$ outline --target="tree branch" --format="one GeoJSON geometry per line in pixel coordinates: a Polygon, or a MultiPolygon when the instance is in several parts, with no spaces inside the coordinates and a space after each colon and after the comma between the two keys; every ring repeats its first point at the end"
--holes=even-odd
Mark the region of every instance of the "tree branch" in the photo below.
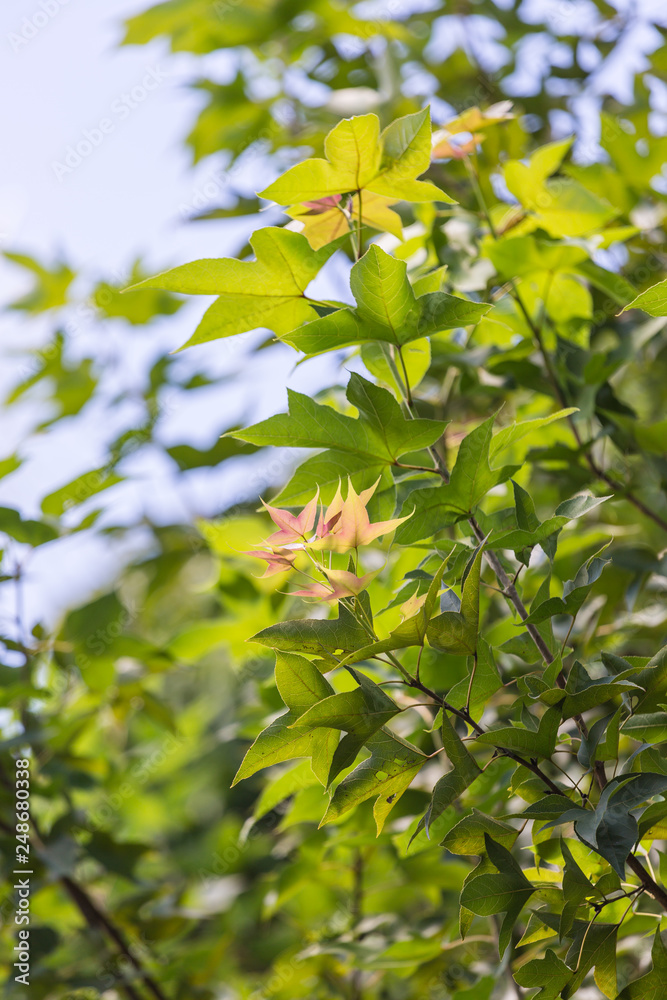
{"type": "MultiPolygon", "coordinates": [[[[70,897],[91,927],[96,927],[106,934],[114,943],[119,954],[129,961],[148,990],[156,1000],[168,1000],[161,988],[134,955],[122,932],[94,901],[82,886],[68,876],[60,876],[59,880],[70,897]]],[[[30,814],[36,849],[43,851],[46,846],[34,814],[30,814]]],[[[13,792],[13,787],[4,769],[0,763],[0,780],[9,792],[13,792]]],[[[124,981],[123,986],[130,1000],[142,1000],[131,985],[124,981]]],[[[3,820],[0,825],[9,831],[14,832],[3,820]]]]}

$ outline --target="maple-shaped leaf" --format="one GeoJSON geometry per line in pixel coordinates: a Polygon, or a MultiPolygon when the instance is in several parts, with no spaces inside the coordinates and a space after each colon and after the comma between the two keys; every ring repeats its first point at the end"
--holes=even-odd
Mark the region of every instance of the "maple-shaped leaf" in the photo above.
{"type": "Polygon", "coordinates": [[[302,541],[312,529],[316,518],[318,502],[318,492],[297,516],[285,510],[267,504],[262,500],[263,506],[279,529],[268,540],[271,545],[283,545],[302,541]]]}
{"type": "Polygon", "coordinates": [[[429,447],[440,438],[446,426],[444,422],[423,418],[407,419],[390,392],[353,373],[347,388],[347,399],[359,410],[359,418],[353,418],[298,392],[288,390],[289,413],[276,415],[248,428],[230,431],[229,435],[255,444],[259,447],[271,446],[327,449],[320,454],[310,457],[299,467],[290,483],[283,490],[276,502],[294,504],[310,499],[315,488],[334,488],[340,479],[352,475],[356,488],[369,486],[388,466],[396,464],[402,455],[429,447]]]}
{"type": "Polygon", "coordinates": [[[332,601],[347,597],[357,596],[366,589],[378,571],[372,572],[359,577],[351,571],[323,568],[322,571],[330,586],[314,581],[309,588],[292,592],[294,596],[309,597],[318,600],[332,601]]]}
{"type": "Polygon", "coordinates": [[[365,192],[403,201],[453,203],[453,199],[430,182],[416,179],[429,168],[431,151],[431,129],[429,108],[398,119],[381,132],[379,120],[375,113],[358,116],[340,121],[326,138],[324,145],[326,158],[311,158],[294,165],[259,195],[282,205],[289,205],[357,192],[361,198],[362,211],[365,192]]]}
{"type": "Polygon", "coordinates": [[[485,541],[477,549],[471,562],[463,584],[460,611],[445,611],[430,621],[427,628],[427,635],[430,646],[452,654],[474,654],[477,649],[479,622],[479,593],[481,564],[485,541]]]}
{"type": "Polygon", "coordinates": [[[581,236],[601,229],[613,218],[619,214],[617,209],[588,189],[573,177],[559,176],[557,180],[552,180],[552,175],[557,172],[573,141],[569,138],[542,146],[532,153],[527,163],[517,160],[508,160],[504,167],[505,182],[510,191],[530,214],[531,225],[543,229],[551,236],[556,238],[581,236]]]}
{"type": "Polygon", "coordinates": [[[408,544],[426,537],[467,517],[492,488],[508,480],[521,466],[490,467],[489,459],[493,423],[496,416],[491,416],[465,437],[461,443],[449,483],[438,487],[415,490],[410,495],[409,502],[404,503],[404,514],[414,507],[415,517],[398,528],[397,540],[402,544],[408,544]]]}
{"type": "Polygon", "coordinates": [[[204,259],[180,266],[138,283],[131,288],[152,287],[187,294],[219,295],[217,299],[206,312],[195,332],[182,348],[238,334],[258,328],[267,328],[280,336],[317,317],[314,303],[306,294],[307,287],[322,267],[342,243],[345,237],[314,252],[304,235],[277,227],[267,227],[256,232],[249,239],[256,256],[255,261],[240,261],[234,258],[204,259]]]}
{"type": "Polygon", "coordinates": [[[483,110],[476,106],[470,107],[459,115],[445,123],[442,128],[433,133],[432,159],[459,158],[473,151],[476,145],[484,140],[484,129],[516,117],[511,113],[512,104],[508,101],[504,101],[483,110]],[[461,135],[471,134],[471,139],[461,139],[461,135]]]}
{"type": "Polygon", "coordinates": [[[667,978],[667,949],[664,944],[659,929],[655,933],[652,951],[652,967],[647,974],[627,985],[618,996],[618,1000],[660,1000],[664,995],[667,978]]]}
{"type": "Polygon", "coordinates": [[[75,277],[75,273],[61,260],[49,268],[28,255],[6,251],[4,257],[32,274],[34,284],[28,293],[8,304],[9,309],[35,314],[65,305],[68,298],[68,290],[75,277]]]}
{"type": "Polygon", "coordinates": [[[311,246],[317,250],[350,231],[355,225],[361,211],[362,224],[373,229],[390,233],[402,240],[402,222],[400,217],[390,206],[396,203],[397,198],[389,198],[366,191],[361,202],[358,194],[346,199],[340,195],[336,195],[314,201],[309,201],[287,208],[287,215],[304,226],[301,231],[307,238],[311,246]]]}
{"type": "Polygon", "coordinates": [[[384,727],[365,742],[372,755],[358,765],[336,788],[326,813],[320,825],[328,824],[369,798],[375,798],[373,811],[378,835],[381,833],[386,817],[428,759],[421,751],[384,727]]]}
{"type": "Polygon", "coordinates": [[[297,552],[284,548],[272,548],[267,550],[253,550],[245,551],[244,555],[250,556],[267,561],[267,566],[263,576],[268,577],[276,574],[285,572],[291,569],[296,558],[297,552]]]}
{"type": "Polygon", "coordinates": [[[326,782],[338,739],[329,729],[309,726],[297,726],[298,719],[313,705],[335,693],[333,688],[314,665],[304,657],[288,652],[279,652],[276,661],[275,676],[278,689],[288,711],[274,720],[266,729],[261,732],[248,750],[232,784],[250,777],[259,770],[277,763],[302,757],[310,757],[313,771],[322,783],[326,782]]]}
{"type": "Polygon", "coordinates": [[[370,341],[379,341],[400,347],[443,330],[476,324],[492,306],[486,303],[473,302],[441,291],[435,291],[417,296],[407,276],[407,263],[392,256],[373,243],[351,270],[350,285],[357,304],[355,308],[340,309],[290,332],[284,338],[290,345],[310,356],[370,341]]]}
{"type": "Polygon", "coordinates": [[[340,552],[367,545],[383,535],[394,531],[407,517],[371,523],[366,507],[380,481],[379,477],[373,486],[357,494],[350,479],[348,480],[347,497],[342,501],[340,488],[327,512],[322,530],[318,531],[319,539],[317,547],[340,552]],[[336,513],[331,517],[332,507],[336,513]]]}
{"type": "Polygon", "coordinates": [[[521,986],[528,988],[541,987],[541,992],[535,995],[535,1000],[556,1000],[564,987],[573,978],[573,971],[550,949],[546,949],[544,957],[531,960],[521,967],[514,975],[516,982],[521,986]]]}

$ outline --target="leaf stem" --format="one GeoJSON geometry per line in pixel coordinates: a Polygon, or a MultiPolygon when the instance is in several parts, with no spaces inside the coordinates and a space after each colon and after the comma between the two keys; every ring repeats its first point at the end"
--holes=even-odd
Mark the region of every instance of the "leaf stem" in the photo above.
{"type": "Polygon", "coordinates": [[[362,230],[362,190],[360,187],[357,191],[358,202],[357,225],[357,261],[361,258],[363,249],[362,230]]]}
{"type": "Polygon", "coordinates": [[[476,672],[478,660],[477,651],[473,655],[474,660],[471,672],[468,688],[465,709],[465,710],[469,714],[473,685],[476,672]]]}
{"type": "Polygon", "coordinates": [[[412,410],[413,402],[407,369],[402,350],[400,345],[397,345],[397,349],[403,372],[406,390],[406,402],[409,409],[412,410]]]}

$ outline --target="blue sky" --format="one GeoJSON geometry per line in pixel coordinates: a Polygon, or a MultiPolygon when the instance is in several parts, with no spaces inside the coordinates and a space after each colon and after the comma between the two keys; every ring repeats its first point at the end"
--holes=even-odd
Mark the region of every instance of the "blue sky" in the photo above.
{"type": "MultiPolygon", "coordinates": [[[[0,6],[0,87],[4,96],[4,134],[11,137],[11,155],[0,158],[0,246],[50,260],[59,253],[89,276],[124,280],[130,260],[139,253],[154,270],[200,257],[233,254],[265,218],[187,225],[184,216],[225,199],[224,162],[214,157],[193,169],[183,142],[202,99],[185,86],[195,75],[195,60],[184,54],[167,58],[162,40],[143,48],[117,48],[121,20],[146,5],[128,0],[105,0],[103,5],[71,0],[55,9],[50,0],[21,0],[0,6]],[[92,150],[77,163],[67,149],[89,142],[92,150]]],[[[305,390],[309,379],[327,381],[321,360],[294,371],[295,354],[284,347],[273,348],[253,361],[252,377],[244,376],[244,344],[227,342],[184,353],[181,364],[232,375],[232,381],[221,388],[194,392],[166,403],[161,435],[167,444],[187,441],[205,448],[234,420],[256,419],[284,408],[286,384],[305,390]]],[[[26,460],[20,471],[0,482],[0,502],[37,514],[41,497],[104,459],[104,445],[132,421],[132,414],[99,405],[86,408],[82,417],[65,423],[54,433],[33,437],[28,433],[40,414],[39,394],[0,416],[1,458],[17,447],[26,460]]],[[[161,520],[211,513],[243,497],[253,486],[230,470],[219,473],[203,470],[184,478],[156,455],[146,455],[130,471],[141,476],[140,482],[110,491],[109,523],[132,523],[142,512],[161,520]]],[[[31,618],[45,612],[50,617],[110,579],[128,551],[93,538],[81,536],[40,549],[26,577],[26,598],[31,618]]],[[[72,351],[92,352],[104,359],[107,402],[116,390],[142,378],[151,362],[188,339],[206,302],[192,302],[176,316],[129,335],[123,324],[104,324],[105,343],[100,343],[101,327],[83,316],[72,351]]],[[[52,329],[52,318],[26,323],[20,315],[0,314],[4,362],[0,377],[0,393],[13,384],[26,364],[18,352],[28,343],[39,344],[52,329]]],[[[8,301],[27,290],[21,270],[0,260],[0,300],[8,301]]],[[[273,466],[263,458],[255,470],[261,490],[285,476],[284,463],[273,466]]],[[[247,193],[262,185],[250,165],[242,174],[247,193]]],[[[129,550],[142,544],[140,533],[128,539],[129,550]]]]}

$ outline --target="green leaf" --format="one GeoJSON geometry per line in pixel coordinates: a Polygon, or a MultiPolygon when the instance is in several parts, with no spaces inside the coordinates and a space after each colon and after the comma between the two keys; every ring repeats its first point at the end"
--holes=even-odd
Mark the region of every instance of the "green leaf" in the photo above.
{"type": "Polygon", "coordinates": [[[358,648],[358,649],[345,658],[345,664],[355,663],[369,658],[381,653],[406,648],[412,646],[423,646],[424,635],[422,617],[419,613],[413,617],[403,622],[385,638],[358,648]]]}
{"type": "Polygon", "coordinates": [[[313,771],[322,784],[326,782],[332,758],[338,743],[338,737],[335,732],[324,728],[314,729],[310,726],[294,726],[298,719],[309,707],[333,693],[331,686],[312,663],[304,657],[292,654],[278,654],[276,661],[276,685],[289,711],[275,720],[257,738],[248,750],[233,782],[235,784],[268,766],[301,757],[311,757],[313,771]]]}
{"type": "Polygon", "coordinates": [[[248,444],[240,444],[227,437],[222,437],[209,449],[199,449],[187,444],[176,445],[166,449],[167,454],[175,461],[181,471],[197,468],[216,466],[228,458],[254,453],[257,448],[248,444]]]}
{"type": "Polygon", "coordinates": [[[424,829],[428,838],[430,825],[437,820],[452,803],[456,801],[480,774],[481,770],[457,733],[447,715],[443,712],[441,732],[445,751],[452,767],[450,771],[438,780],[433,789],[431,800],[426,812],[412,836],[411,841],[424,829]]]}
{"type": "Polygon", "coordinates": [[[477,737],[477,742],[517,752],[525,756],[548,759],[553,753],[556,744],[561,716],[560,708],[549,708],[540,719],[539,727],[537,732],[515,726],[492,729],[477,737]]]}
{"type": "Polygon", "coordinates": [[[604,568],[611,560],[602,558],[599,554],[608,546],[606,545],[588,559],[579,569],[574,579],[564,583],[563,590],[563,598],[551,597],[542,602],[536,608],[531,607],[530,615],[526,618],[522,624],[538,624],[556,615],[566,615],[575,616],[580,609],[593,585],[599,578],[604,568]]]}
{"type": "MultiPolygon", "coordinates": [[[[384,490],[394,490],[394,481],[389,470],[389,463],[385,458],[378,456],[372,458],[362,455],[355,455],[350,452],[328,449],[312,456],[298,466],[293,476],[272,502],[280,506],[302,506],[311,500],[318,486],[323,496],[328,493],[332,499],[339,483],[350,477],[357,492],[370,487],[381,477],[381,484],[371,502],[379,500],[384,490]]],[[[390,502],[391,509],[383,518],[393,514],[396,502],[390,502]]]]}
{"type": "Polygon", "coordinates": [[[489,916],[499,912],[505,912],[499,935],[499,951],[501,958],[510,942],[513,927],[522,909],[535,890],[516,861],[508,850],[485,833],[485,847],[489,859],[498,870],[499,874],[495,874],[486,872],[466,881],[461,894],[461,906],[480,915],[489,916]]]}
{"type": "Polygon", "coordinates": [[[482,855],[486,852],[485,834],[496,842],[509,849],[514,843],[518,835],[517,830],[505,823],[487,816],[473,808],[472,813],[464,818],[447,833],[441,845],[454,854],[467,856],[474,855],[482,855]]]}
{"type": "Polygon", "coordinates": [[[563,419],[576,412],[577,407],[569,407],[543,417],[513,423],[499,430],[491,439],[489,450],[489,459],[494,460],[505,450],[524,438],[559,420],[563,419]]]}
{"type": "Polygon", "coordinates": [[[474,302],[439,291],[429,293],[417,298],[407,276],[407,265],[373,244],[351,270],[350,283],[358,308],[342,309],[311,322],[283,338],[295,348],[310,356],[374,341],[384,342],[398,348],[442,330],[476,324],[492,306],[474,302]]]}
{"type": "Polygon", "coordinates": [[[373,959],[369,964],[371,969],[402,969],[415,968],[442,956],[442,944],[437,938],[422,938],[396,941],[383,951],[378,957],[373,959]]]}
{"type": "Polygon", "coordinates": [[[353,267],[350,276],[350,286],[357,304],[356,317],[363,324],[381,325],[390,333],[390,340],[395,343],[403,343],[416,330],[416,297],[407,276],[407,264],[389,255],[374,243],[353,267]]]}
{"type": "Polygon", "coordinates": [[[365,190],[399,200],[422,202],[437,201],[451,203],[453,199],[429,182],[415,180],[430,167],[431,136],[429,108],[393,121],[380,135],[379,119],[373,113],[342,120],[326,137],[324,147],[326,159],[308,159],[294,166],[259,195],[283,205],[317,200],[334,195],[361,191],[365,190]]]}
{"type": "Polygon", "coordinates": [[[637,684],[622,678],[614,678],[604,677],[593,680],[582,665],[577,660],[570,671],[565,689],[566,696],[561,704],[562,718],[566,719],[585,712],[594,707],[604,704],[613,698],[625,694],[631,695],[641,691],[637,684]]]}
{"type": "Polygon", "coordinates": [[[634,715],[623,725],[623,732],[642,742],[657,744],[667,741],[667,712],[658,712],[634,715]]]}
{"type": "Polygon", "coordinates": [[[667,980],[667,949],[663,942],[659,927],[655,933],[652,949],[652,966],[650,971],[645,975],[627,985],[618,996],[618,1000],[663,1000],[665,987],[667,980]]]}
{"type": "Polygon", "coordinates": [[[559,930],[559,935],[561,939],[569,933],[572,927],[579,905],[588,899],[598,899],[602,895],[595,888],[576,861],[571,852],[565,840],[561,838],[561,851],[564,862],[564,868],[562,885],[565,902],[561,915],[559,930]]]}
{"type": "Polygon", "coordinates": [[[619,706],[616,712],[596,721],[590,729],[588,737],[582,737],[577,757],[580,764],[587,769],[597,760],[605,761],[618,758],[619,723],[623,706],[619,706]]]}
{"type": "Polygon", "coordinates": [[[477,645],[477,660],[471,686],[469,674],[450,688],[447,698],[450,703],[456,706],[463,706],[467,699],[468,693],[470,689],[470,704],[473,709],[479,711],[493,694],[503,686],[491,649],[484,639],[478,636],[477,645]]]}
{"type": "Polygon", "coordinates": [[[131,880],[135,880],[134,869],[138,861],[149,849],[148,845],[140,843],[126,841],[118,842],[107,832],[100,830],[95,830],[85,847],[86,853],[90,855],[109,872],[120,875],[131,880]]]}
{"type": "Polygon", "coordinates": [[[369,381],[356,373],[352,373],[346,391],[346,395],[350,403],[358,409],[361,418],[369,424],[376,440],[384,442],[384,454],[397,458],[409,451],[418,451],[435,443],[445,431],[447,422],[422,418],[406,419],[399,405],[391,393],[369,381]]]}
{"type": "Polygon", "coordinates": [[[36,315],[47,310],[65,305],[68,299],[68,291],[76,275],[64,262],[60,261],[54,264],[52,268],[47,267],[28,255],[11,252],[5,252],[3,257],[30,272],[34,279],[33,287],[27,294],[9,303],[8,308],[36,315]]]}
{"type": "Polygon", "coordinates": [[[583,276],[595,287],[606,293],[617,304],[626,307],[636,296],[636,289],[621,275],[604,269],[590,260],[584,260],[576,265],[576,271],[583,276]]]}
{"type": "Polygon", "coordinates": [[[566,796],[554,793],[552,794],[547,794],[531,804],[522,812],[521,816],[532,819],[549,819],[556,818],[562,815],[565,811],[571,807],[572,803],[566,796]]]}
{"type": "Polygon", "coordinates": [[[453,654],[465,654],[474,655],[477,650],[479,625],[479,592],[481,564],[485,542],[477,548],[471,562],[470,567],[463,585],[460,612],[445,611],[430,621],[427,628],[427,636],[429,644],[436,649],[453,654]]]}
{"type": "Polygon", "coordinates": [[[257,820],[271,811],[287,798],[304,789],[319,784],[314,774],[309,760],[305,760],[290,769],[266,785],[255,806],[252,817],[257,820]]]}
{"type": "Polygon", "coordinates": [[[572,971],[565,964],[551,949],[547,949],[544,958],[529,961],[518,969],[514,974],[514,978],[519,985],[526,988],[541,987],[540,993],[533,995],[533,1000],[555,1000],[572,977],[572,971]]]}
{"type": "Polygon", "coordinates": [[[77,608],[68,614],[62,628],[62,637],[83,652],[87,652],[89,657],[103,655],[123,630],[123,624],[128,620],[128,611],[113,591],[104,595],[85,605],[77,608]]]}
{"type": "Polygon", "coordinates": [[[276,685],[285,704],[289,709],[302,714],[313,705],[333,694],[333,688],[312,662],[301,656],[283,652],[278,652],[276,658],[275,673],[276,685]]]}
{"type": "Polygon", "coordinates": [[[596,850],[612,867],[622,880],[625,875],[625,862],[639,836],[638,823],[632,811],[653,796],[667,790],[667,775],[645,772],[640,774],[621,775],[609,781],[602,792],[594,810],[576,807],[567,811],[547,825],[552,826],[573,820],[576,834],[583,842],[596,850]]]}
{"type": "Polygon", "coordinates": [[[469,989],[457,990],[452,996],[452,1000],[490,1000],[491,995],[496,984],[496,979],[492,976],[485,976],[469,989]]]}
{"type": "Polygon", "coordinates": [[[543,182],[557,171],[572,145],[572,139],[568,138],[540,146],[529,156],[527,165],[511,159],[506,165],[506,179],[509,184],[515,185],[517,192],[513,186],[509,189],[519,198],[518,190],[523,198],[534,200],[543,192],[543,182]]]}
{"type": "Polygon", "coordinates": [[[299,720],[301,725],[322,726],[350,732],[358,732],[369,735],[383,726],[395,715],[401,711],[392,699],[376,684],[365,675],[351,669],[350,672],[360,686],[350,691],[332,694],[310,707],[299,720]]]}
{"type": "Polygon", "coordinates": [[[354,690],[330,695],[309,708],[298,720],[299,727],[315,727],[320,726],[344,731],[346,735],[337,746],[327,778],[327,788],[342,770],[353,763],[361,747],[367,744],[369,738],[401,711],[395,703],[383,690],[365,675],[348,668],[350,672],[360,686],[354,690]]]}
{"type": "Polygon", "coordinates": [[[257,230],[249,239],[256,256],[255,261],[240,261],[234,258],[204,259],[180,266],[131,286],[132,290],[140,288],[156,288],[187,294],[218,295],[217,299],[208,309],[195,332],[182,348],[238,334],[258,328],[268,328],[280,337],[318,315],[306,294],[307,287],[346,237],[342,237],[317,251],[312,250],[306,238],[298,233],[275,227],[257,230]]]}
{"type": "Polygon", "coordinates": [[[652,316],[657,317],[667,316],[667,278],[647,289],[627,304],[622,311],[638,308],[652,316]]]}
{"type": "MultiPolygon", "coordinates": [[[[361,357],[365,367],[380,383],[388,387],[397,398],[401,399],[405,389],[405,376],[402,364],[397,365],[394,359],[394,353],[386,343],[375,341],[361,344],[361,357]]],[[[413,392],[423,379],[431,365],[431,346],[428,338],[420,338],[402,346],[402,355],[408,382],[413,392]]]]}
{"type": "Polygon", "coordinates": [[[580,495],[560,504],[552,517],[540,523],[535,515],[531,499],[532,514],[527,505],[526,496],[530,500],[526,492],[513,483],[517,516],[518,528],[493,535],[488,547],[502,549],[512,549],[516,552],[525,549],[531,549],[538,544],[543,545],[554,533],[559,531],[571,520],[581,517],[597,507],[610,497],[599,497],[580,495]]]}
{"type": "Polygon", "coordinates": [[[551,274],[570,273],[588,260],[586,251],[580,247],[538,239],[532,235],[507,238],[493,242],[485,249],[485,255],[489,257],[501,277],[511,279],[541,272],[551,274]]]}
{"type": "Polygon", "coordinates": [[[523,907],[535,890],[529,881],[522,875],[517,875],[500,873],[481,875],[471,881],[464,887],[461,897],[461,904],[478,915],[487,916],[513,909],[517,903],[523,907]]]}
{"type": "Polygon", "coordinates": [[[358,765],[353,772],[345,777],[336,788],[322,824],[331,822],[366,800],[375,797],[373,812],[376,823],[378,836],[381,833],[386,817],[428,759],[421,751],[388,730],[383,728],[365,743],[372,755],[358,765]]]}
{"type": "Polygon", "coordinates": [[[528,532],[534,532],[540,523],[536,515],[533,501],[528,492],[521,487],[512,479],[512,484],[514,496],[517,522],[519,529],[528,532]]]}
{"type": "Polygon", "coordinates": [[[330,666],[338,665],[340,657],[355,650],[367,641],[367,633],[345,606],[339,602],[338,607],[339,618],[327,620],[315,619],[297,619],[277,623],[262,630],[251,638],[251,641],[285,652],[297,651],[302,653],[320,655],[330,666]]]}
{"type": "Polygon", "coordinates": [[[52,526],[43,522],[29,519],[25,520],[18,511],[7,507],[0,507],[0,532],[5,534],[19,542],[35,546],[42,545],[59,537],[59,532],[52,526]]]}
{"type": "Polygon", "coordinates": [[[491,470],[489,463],[489,454],[494,416],[482,423],[462,440],[449,484],[438,487],[414,490],[404,505],[403,514],[414,508],[414,517],[402,524],[397,531],[396,540],[401,544],[408,544],[430,536],[442,529],[468,516],[490,489],[506,481],[518,470],[519,466],[507,466],[491,470]]]}
{"type": "Polygon", "coordinates": [[[246,754],[232,784],[234,785],[266,767],[299,757],[311,757],[313,770],[321,782],[325,785],[333,756],[338,743],[338,736],[333,730],[327,729],[293,728],[293,724],[299,717],[297,712],[287,712],[272,722],[269,727],[261,732],[246,754]]]}
{"type": "Polygon", "coordinates": [[[616,946],[618,925],[595,922],[588,924],[579,920],[575,925],[576,931],[572,944],[566,958],[566,962],[575,969],[574,975],[562,990],[562,997],[566,1000],[574,996],[583,983],[591,968],[595,968],[594,974],[596,985],[609,998],[616,998],[616,946]]]}
{"type": "MultiPolygon", "coordinates": [[[[118,285],[101,282],[93,290],[92,301],[103,316],[111,318],[122,318],[132,325],[141,326],[148,324],[158,316],[173,315],[182,307],[183,302],[174,296],[161,290],[148,289],[124,293],[118,285]]],[[[139,261],[134,262],[130,279],[133,285],[147,277],[139,261]]]]}
{"type": "Polygon", "coordinates": [[[330,406],[319,404],[306,395],[288,389],[289,413],[277,415],[248,428],[229,432],[230,435],[258,446],[328,448],[335,454],[345,453],[375,464],[392,464],[403,454],[426,447],[438,440],[447,425],[442,422],[419,418],[411,421],[405,418],[391,393],[354,373],[348,385],[348,399],[359,409],[360,417],[356,419],[338,412],[330,406]]]}
{"type": "Polygon", "coordinates": [[[60,517],[65,511],[82,503],[104,490],[122,481],[122,477],[117,475],[108,468],[105,467],[89,471],[49,494],[42,500],[41,507],[44,514],[55,517],[60,517]]]}
{"type": "Polygon", "coordinates": [[[424,448],[438,440],[446,427],[445,423],[424,418],[406,419],[392,394],[353,372],[347,387],[348,400],[360,410],[358,419],[339,413],[331,407],[319,404],[303,394],[288,391],[289,414],[278,415],[244,430],[231,432],[235,437],[263,446],[322,447],[328,450],[308,459],[299,466],[291,480],[274,501],[281,504],[305,502],[311,498],[316,488],[334,487],[349,475],[357,489],[367,488],[404,454],[424,448]]]}
{"type": "Polygon", "coordinates": [[[634,676],[634,681],[644,689],[645,694],[635,706],[635,710],[639,711],[645,708],[651,709],[657,704],[657,699],[661,699],[667,682],[667,644],[659,650],[639,673],[634,676]]]}
{"type": "Polygon", "coordinates": [[[514,160],[508,161],[504,168],[505,179],[509,189],[530,212],[540,227],[553,237],[572,237],[581,236],[601,228],[619,212],[571,177],[562,176],[556,181],[549,181],[550,176],[557,171],[571,144],[571,138],[542,146],[531,155],[527,164],[514,160]]]}
{"type": "Polygon", "coordinates": [[[432,138],[429,107],[416,113],[404,116],[390,123],[382,133],[381,140],[383,152],[380,175],[368,187],[376,193],[409,201],[442,201],[453,204],[453,200],[429,182],[413,180],[430,167],[432,138]]]}
{"type": "Polygon", "coordinates": [[[0,478],[3,478],[17,470],[22,464],[21,460],[18,455],[14,454],[4,459],[0,460],[0,478]]]}
{"type": "Polygon", "coordinates": [[[405,620],[385,638],[360,648],[346,658],[345,662],[350,663],[369,658],[383,652],[391,651],[412,646],[423,646],[428,626],[436,606],[443,574],[448,560],[445,559],[432,579],[423,605],[414,616],[405,620]]]}

